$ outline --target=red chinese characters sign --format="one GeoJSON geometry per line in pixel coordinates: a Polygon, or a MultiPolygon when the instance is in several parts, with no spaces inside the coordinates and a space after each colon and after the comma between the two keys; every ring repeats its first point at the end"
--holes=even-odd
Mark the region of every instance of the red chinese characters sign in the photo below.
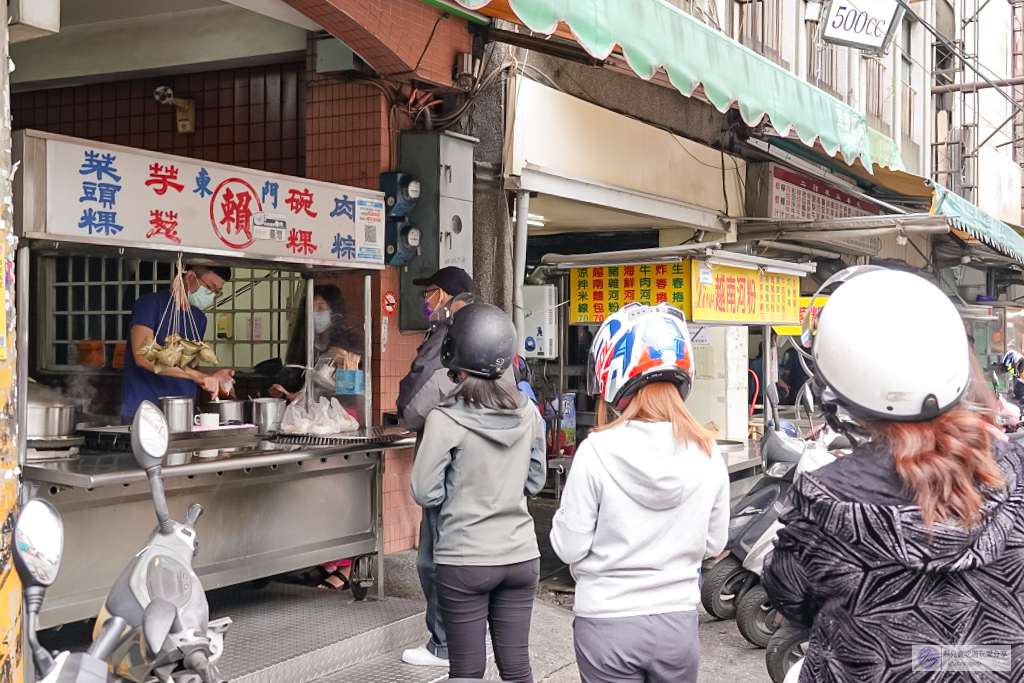
{"type": "Polygon", "coordinates": [[[687,262],[663,264],[645,264],[572,269],[570,275],[570,324],[600,323],[626,305],[635,302],[653,305],[668,303],[682,310],[689,317],[689,301],[691,264],[687,262]]]}
{"type": "Polygon", "coordinates": [[[45,234],[82,242],[102,241],[106,245],[174,250],[194,249],[213,254],[243,254],[250,259],[271,259],[335,267],[383,268],[385,207],[383,195],[377,192],[107,144],[28,131],[23,134],[46,144],[45,163],[46,207],[45,234]]]}

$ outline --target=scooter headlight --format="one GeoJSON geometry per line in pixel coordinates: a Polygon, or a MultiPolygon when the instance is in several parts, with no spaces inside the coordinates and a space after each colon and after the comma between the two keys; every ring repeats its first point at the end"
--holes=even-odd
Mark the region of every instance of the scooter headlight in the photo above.
{"type": "Polygon", "coordinates": [[[765,473],[766,476],[774,478],[783,478],[792,470],[796,467],[797,463],[795,462],[778,462],[769,466],[765,473]]]}

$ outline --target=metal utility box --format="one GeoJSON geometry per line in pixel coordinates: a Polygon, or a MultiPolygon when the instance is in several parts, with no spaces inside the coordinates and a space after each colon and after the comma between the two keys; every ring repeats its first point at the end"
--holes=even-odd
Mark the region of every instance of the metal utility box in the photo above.
{"type": "Polygon", "coordinates": [[[557,289],[555,285],[527,285],[522,287],[523,297],[525,340],[525,358],[558,358],[557,289]]]}
{"type": "Polygon", "coordinates": [[[400,288],[399,325],[401,330],[426,330],[427,322],[423,314],[422,288],[413,284],[414,279],[427,277],[440,268],[448,266],[460,267],[472,276],[473,260],[473,148],[477,139],[448,132],[411,132],[401,134],[399,170],[417,177],[421,184],[420,198],[408,220],[420,229],[419,254],[400,271],[400,288]]]}

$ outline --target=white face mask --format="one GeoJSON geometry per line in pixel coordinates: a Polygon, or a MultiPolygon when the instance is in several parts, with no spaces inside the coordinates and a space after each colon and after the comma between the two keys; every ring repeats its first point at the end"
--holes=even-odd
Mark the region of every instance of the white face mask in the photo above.
{"type": "Polygon", "coordinates": [[[213,304],[217,296],[201,283],[198,290],[194,292],[190,292],[188,296],[190,304],[202,310],[207,308],[213,304]]]}
{"type": "Polygon", "coordinates": [[[314,314],[314,329],[316,333],[321,333],[327,330],[331,324],[331,311],[316,311],[314,314]]]}

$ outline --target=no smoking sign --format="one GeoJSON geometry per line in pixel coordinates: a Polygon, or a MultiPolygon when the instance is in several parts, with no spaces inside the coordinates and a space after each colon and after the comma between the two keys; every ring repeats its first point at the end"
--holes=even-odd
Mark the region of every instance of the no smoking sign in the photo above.
{"type": "Polygon", "coordinates": [[[388,291],[382,296],[382,306],[384,311],[388,316],[392,316],[396,312],[398,304],[397,298],[394,292],[388,291]]]}

